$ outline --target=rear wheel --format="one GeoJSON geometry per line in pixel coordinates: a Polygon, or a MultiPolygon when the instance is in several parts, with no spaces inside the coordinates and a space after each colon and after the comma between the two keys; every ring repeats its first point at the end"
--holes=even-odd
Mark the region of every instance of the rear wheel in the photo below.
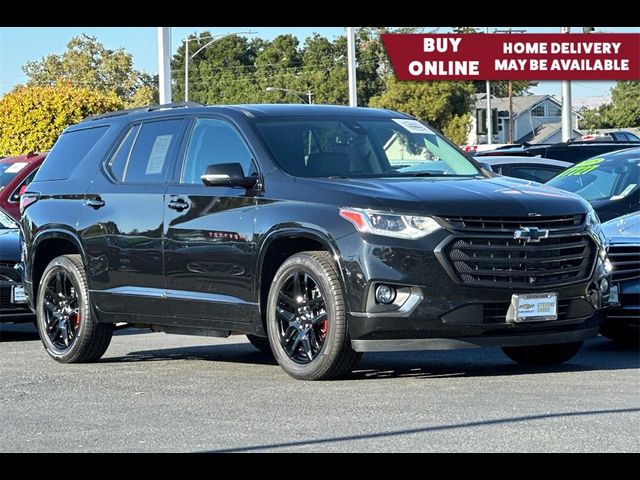
{"type": "Polygon", "coordinates": [[[351,347],[344,296],[333,261],[329,253],[320,251],[298,253],[286,260],[276,273],[270,289],[267,305],[267,329],[274,356],[282,368],[294,378],[308,380],[324,380],[340,377],[350,372],[360,357],[351,347]]]}
{"type": "Polygon", "coordinates": [[[254,336],[256,335],[246,334],[247,338],[252,345],[257,349],[262,352],[266,354],[272,355],[272,350],[268,338],[264,337],[254,336]]]}
{"type": "Polygon", "coordinates": [[[57,361],[64,363],[79,363],[96,361],[105,353],[112,337],[113,325],[97,323],[93,315],[90,304],[88,286],[83,264],[79,255],[63,255],[52,260],[43,273],[39,286],[37,304],[37,325],[40,337],[48,354],[57,361]]]}
{"type": "Polygon", "coordinates": [[[512,360],[520,364],[533,366],[544,365],[554,365],[563,363],[569,360],[575,356],[582,346],[583,342],[573,342],[569,343],[518,347],[506,347],[502,348],[503,352],[512,360]]]}

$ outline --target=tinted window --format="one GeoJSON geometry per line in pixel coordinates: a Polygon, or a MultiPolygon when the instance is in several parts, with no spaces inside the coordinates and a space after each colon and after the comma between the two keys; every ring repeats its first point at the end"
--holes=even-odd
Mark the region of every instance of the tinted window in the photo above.
{"type": "Polygon", "coordinates": [[[164,181],[170,168],[171,160],[175,155],[180,140],[184,119],[175,119],[148,123],[141,125],[122,175],[123,181],[127,183],[160,183],[164,181]]]}
{"type": "Polygon", "coordinates": [[[252,172],[252,155],[243,140],[235,129],[226,122],[216,119],[198,119],[191,135],[181,177],[181,183],[194,184],[202,184],[201,177],[205,172],[209,165],[228,163],[238,163],[242,166],[245,176],[249,176],[252,172]]]}
{"type": "Polygon", "coordinates": [[[116,151],[109,161],[108,166],[111,173],[115,179],[122,181],[124,177],[124,173],[134,141],[139,130],[140,126],[136,124],[136,126],[131,127],[118,147],[116,151]]]}
{"type": "Polygon", "coordinates": [[[522,179],[544,183],[564,169],[561,167],[557,167],[533,165],[514,165],[503,169],[504,175],[506,175],[522,179]]]}
{"type": "Polygon", "coordinates": [[[37,177],[38,181],[58,180],[67,179],[75,169],[107,131],[109,127],[108,126],[72,131],[64,133],[58,138],[39,171],[37,177]]]}
{"type": "Polygon", "coordinates": [[[413,119],[396,119],[348,118],[322,119],[311,117],[257,121],[256,125],[267,147],[280,167],[290,174],[303,177],[385,177],[408,176],[473,176],[479,174],[478,170],[459,150],[430,128],[413,119]]]}
{"type": "Polygon", "coordinates": [[[11,163],[0,163],[0,190],[1,190],[10,183],[17,174],[22,170],[27,167],[28,163],[26,162],[15,162],[11,163]]]}
{"type": "Polygon", "coordinates": [[[12,202],[18,202],[20,197],[20,191],[24,186],[28,186],[33,180],[39,169],[37,169],[30,173],[24,181],[16,188],[15,189],[11,196],[9,200],[12,202]]]}

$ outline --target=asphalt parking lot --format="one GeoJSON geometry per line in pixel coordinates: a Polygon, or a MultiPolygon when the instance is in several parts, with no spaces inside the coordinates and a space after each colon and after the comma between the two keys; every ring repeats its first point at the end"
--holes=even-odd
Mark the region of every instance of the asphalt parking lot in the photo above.
{"type": "Polygon", "coordinates": [[[381,452],[386,451],[581,451],[631,452],[640,450],[640,357],[636,349],[618,347],[604,339],[591,340],[569,365],[538,370],[524,369],[510,362],[498,349],[366,355],[355,373],[347,380],[311,383],[291,380],[270,357],[256,351],[242,336],[223,339],[179,336],[128,330],[117,333],[102,362],[90,365],[59,365],[47,357],[32,325],[1,325],[0,338],[0,451],[99,451],[295,451],[318,452],[343,451],[381,452]]]}

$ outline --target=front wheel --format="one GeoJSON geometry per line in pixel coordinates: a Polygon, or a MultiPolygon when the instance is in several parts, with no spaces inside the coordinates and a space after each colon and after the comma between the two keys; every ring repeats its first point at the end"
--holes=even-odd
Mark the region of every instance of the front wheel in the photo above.
{"type": "Polygon", "coordinates": [[[563,363],[573,358],[578,352],[584,342],[574,342],[570,343],[516,347],[503,347],[502,350],[510,359],[520,364],[533,366],[554,365],[563,363]]]}
{"type": "Polygon", "coordinates": [[[104,354],[112,337],[113,325],[95,322],[90,304],[88,284],[83,264],[80,255],[64,255],[53,259],[46,268],[40,281],[37,299],[37,325],[40,337],[48,354],[60,363],[79,363],[96,361],[104,354]]]}
{"type": "Polygon", "coordinates": [[[344,296],[333,261],[329,253],[321,251],[311,251],[297,254],[287,259],[277,271],[270,288],[267,305],[267,330],[273,353],[280,366],[292,377],[305,380],[323,380],[337,378],[350,372],[360,357],[351,347],[344,296]]]}

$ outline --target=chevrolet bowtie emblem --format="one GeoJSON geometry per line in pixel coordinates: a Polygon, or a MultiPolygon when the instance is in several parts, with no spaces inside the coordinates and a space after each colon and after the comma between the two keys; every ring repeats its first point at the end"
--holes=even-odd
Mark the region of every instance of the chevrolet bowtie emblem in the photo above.
{"type": "Polygon", "coordinates": [[[519,229],[514,232],[514,239],[521,240],[526,243],[528,242],[535,243],[540,242],[541,238],[542,239],[548,238],[549,230],[543,229],[539,229],[536,227],[524,227],[519,229]]]}

